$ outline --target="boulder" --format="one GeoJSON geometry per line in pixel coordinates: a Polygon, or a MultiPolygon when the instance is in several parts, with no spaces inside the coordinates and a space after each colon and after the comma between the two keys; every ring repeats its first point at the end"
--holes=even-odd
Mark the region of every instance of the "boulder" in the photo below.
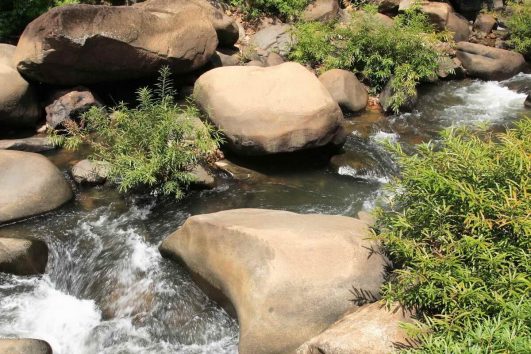
{"type": "Polygon", "coordinates": [[[266,67],[266,64],[260,60],[252,60],[248,62],[244,65],[248,66],[265,67],[266,67]]]}
{"type": "Polygon", "coordinates": [[[339,10],[339,4],[338,0],[315,0],[309,4],[303,12],[301,16],[304,21],[320,21],[325,22],[333,20],[337,18],[339,10]]]}
{"type": "Polygon", "coordinates": [[[353,310],[327,329],[298,348],[297,354],[385,354],[394,352],[399,348],[409,347],[412,342],[400,326],[402,322],[412,322],[410,313],[400,308],[398,304],[394,304],[389,311],[380,301],[353,310]]]}
{"type": "Polygon", "coordinates": [[[489,34],[493,29],[497,22],[495,18],[491,15],[487,14],[479,14],[476,18],[475,22],[474,23],[474,29],[481,32],[489,34]]]}
{"type": "Polygon", "coordinates": [[[524,102],[524,106],[527,108],[531,109],[531,94],[528,94],[525,101],[524,102]]]}
{"type": "Polygon", "coordinates": [[[468,21],[462,16],[453,12],[449,14],[446,25],[446,29],[454,33],[454,37],[453,38],[456,42],[469,40],[468,39],[470,35],[470,30],[468,21]]]}
{"type": "Polygon", "coordinates": [[[72,5],[53,8],[33,21],[28,25],[20,38],[13,59],[23,76],[50,84],[75,85],[154,76],[161,66],[168,65],[174,74],[182,74],[198,69],[208,62],[218,43],[216,31],[202,9],[197,6],[190,6],[178,14],[166,13],[156,13],[133,7],[116,7],[100,5],[72,5]]]}
{"type": "Polygon", "coordinates": [[[0,126],[25,127],[34,127],[39,119],[41,112],[35,92],[27,81],[18,72],[13,62],[13,56],[16,47],[8,44],[0,44],[0,126]]]}
{"type": "Polygon", "coordinates": [[[50,138],[48,137],[37,137],[22,138],[18,139],[8,139],[0,140],[0,150],[14,150],[32,152],[41,152],[53,150],[55,147],[50,138]]]}
{"type": "Polygon", "coordinates": [[[62,90],[56,93],[55,97],[52,102],[52,103],[45,107],[47,125],[52,128],[55,128],[62,125],[65,120],[78,118],[82,114],[89,110],[92,106],[101,106],[101,104],[94,94],[87,88],[82,87],[77,87],[70,90],[62,90]]]}
{"type": "Polygon", "coordinates": [[[356,112],[366,108],[368,101],[368,93],[365,87],[361,84],[353,73],[349,71],[337,69],[332,69],[322,74],[319,79],[329,92],[332,97],[339,105],[343,109],[347,111],[356,112]]]}
{"type": "Polygon", "coordinates": [[[291,32],[292,30],[290,25],[284,24],[278,24],[270,26],[260,30],[253,35],[250,40],[250,47],[258,52],[259,55],[266,56],[271,52],[275,52],[285,57],[289,52],[294,43],[294,39],[291,32]]]}
{"type": "Polygon", "coordinates": [[[36,339],[32,339],[24,338],[16,339],[0,338],[0,353],[3,354],[52,354],[52,349],[50,345],[46,342],[42,340],[36,339]]]}
{"type": "Polygon", "coordinates": [[[72,189],[60,171],[45,157],[35,153],[5,150],[0,150],[0,196],[0,224],[11,221],[43,213],[55,209],[72,198],[72,189]]]}
{"type": "Polygon", "coordinates": [[[45,243],[39,240],[31,240],[11,238],[0,238],[0,272],[4,272],[17,275],[28,275],[44,273],[47,264],[48,254],[48,249],[45,243]]]}
{"type": "Polygon", "coordinates": [[[457,45],[457,50],[456,54],[469,76],[489,80],[505,80],[517,74],[525,69],[526,65],[524,58],[521,54],[507,50],[489,47],[479,44],[467,42],[459,42],[457,45]]]}
{"type": "Polygon", "coordinates": [[[164,240],[160,247],[161,255],[184,263],[209,295],[237,317],[240,327],[239,354],[285,354],[294,353],[298,347],[339,319],[341,315],[357,305],[352,303],[353,287],[372,297],[377,297],[383,280],[385,259],[369,249],[376,246],[368,239],[370,232],[366,223],[360,220],[343,216],[321,215],[305,215],[284,211],[256,209],[236,209],[190,217],[181,228],[164,240]]]}
{"type": "MultiPolygon", "coordinates": [[[[394,93],[394,89],[392,87],[392,78],[386,85],[383,90],[379,95],[379,100],[383,111],[389,113],[394,113],[391,105],[391,97],[394,93]]],[[[415,94],[409,96],[403,104],[399,108],[399,112],[409,112],[413,110],[418,100],[418,92],[419,91],[415,90],[415,94]]]]}
{"type": "Polygon", "coordinates": [[[230,47],[238,41],[239,35],[239,29],[235,21],[230,17],[225,14],[223,9],[218,3],[205,0],[147,0],[147,1],[134,4],[134,7],[145,9],[157,13],[170,13],[177,14],[182,12],[186,12],[189,7],[199,7],[211,23],[216,31],[219,43],[222,46],[230,47]]]}
{"type": "Polygon", "coordinates": [[[85,159],[78,162],[72,167],[71,172],[73,178],[77,183],[82,184],[103,184],[107,179],[109,172],[109,164],[101,161],[93,161],[85,159]]]}
{"type": "Polygon", "coordinates": [[[196,101],[212,122],[222,130],[231,149],[244,155],[261,155],[288,152],[324,146],[330,143],[340,144],[344,142],[343,116],[339,107],[319,80],[309,71],[298,63],[289,62],[266,68],[252,66],[226,67],[214,69],[203,74],[195,83],[194,94],[196,101]]]}

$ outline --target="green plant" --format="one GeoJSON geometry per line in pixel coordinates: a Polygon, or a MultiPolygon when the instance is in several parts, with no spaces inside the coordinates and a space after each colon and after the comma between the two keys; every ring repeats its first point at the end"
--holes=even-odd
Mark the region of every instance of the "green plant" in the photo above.
{"type": "Polygon", "coordinates": [[[399,146],[393,147],[402,169],[402,178],[395,181],[390,188],[394,193],[387,206],[378,210],[374,236],[382,242],[383,248],[395,267],[382,291],[387,302],[399,301],[407,307],[415,309],[424,322],[408,328],[421,337],[420,347],[408,351],[428,353],[528,353],[531,347],[531,194],[531,119],[526,118],[505,133],[497,134],[461,128],[446,131],[440,144],[430,143],[419,146],[416,155],[406,155],[399,146]]]}
{"type": "Polygon", "coordinates": [[[280,15],[286,18],[294,18],[309,4],[310,0],[227,0],[232,5],[237,7],[246,13],[251,17],[255,17],[265,13],[280,15]]]}
{"type": "Polygon", "coordinates": [[[210,125],[202,123],[199,119],[199,110],[190,104],[183,108],[179,107],[173,99],[174,94],[168,67],[160,69],[160,77],[155,91],[148,88],[138,89],[138,108],[128,108],[124,103],[117,106],[109,115],[105,108],[93,107],[83,115],[80,122],[68,121],[64,124],[65,130],[58,132],[52,131],[53,142],[74,150],[82,144],[87,144],[92,150],[91,159],[108,163],[110,167],[109,177],[117,184],[122,192],[145,186],[160,191],[164,194],[173,194],[178,198],[183,195],[183,191],[195,178],[190,172],[200,159],[206,159],[218,148],[221,137],[210,125]]]}
{"type": "Polygon", "coordinates": [[[413,9],[396,17],[393,25],[388,25],[381,20],[378,15],[371,12],[355,12],[350,23],[324,23],[316,22],[300,23],[296,26],[295,33],[297,42],[290,54],[291,59],[316,67],[321,71],[333,68],[339,68],[362,73],[367,84],[376,92],[380,91],[393,76],[398,76],[393,82],[396,94],[391,98],[391,107],[396,111],[405,102],[405,98],[412,93],[418,83],[434,76],[441,56],[435,48],[435,44],[443,37],[435,34],[425,15],[413,9]]]}
{"type": "Polygon", "coordinates": [[[531,0],[525,0],[521,3],[514,3],[509,6],[511,14],[507,22],[511,35],[509,42],[516,50],[524,55],[527,59],[531,59],[531,0]]]}

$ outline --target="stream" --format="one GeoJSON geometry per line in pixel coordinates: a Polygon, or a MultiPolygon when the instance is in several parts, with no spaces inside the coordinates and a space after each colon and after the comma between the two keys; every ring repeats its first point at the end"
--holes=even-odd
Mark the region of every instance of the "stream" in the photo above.
{"type": "MultiPolygon", "coordinates": [[[[160,256],[157,247],[166,236],[175,230],[191,215],[235,208],[273,208],[305,213],[319,213],[355,216],[359,211],[373,208],[383,186],[398,171],[389,155],[378,143],[383,140],[396,141],[409,146],[435,138],[442,129],[453,125],[487,123],[501,129],[530,112],[523,107],[527,93],[531,88],[531,75],[520,74],[501,83],[470,80],[444,82],[423,88],[415,112],[385,117],[378,113],[370,112],[348,118],[352,131],[344,148],[345,152],[329,161],[322,156],[312,156],[298,160],[266,159],[253,163],[234,160],[238,164],[257,172],[240,181],[224,176],[213,190],[193,191],[182,201],[152,196],[133,197],[121,195],[109,187],[84,188],[76,187],[76,199],[58,210],[0,228],[0,237],[38,238],[47,242],[50,252],[46,273],[40,276],[16,276],[0,273],[0,337],[29,337],[47,340],[56,354],[129,353],[237,353],[238,324],[199,290],[183,267],[160,256]]],[[[72,155],[64,150],[47,154],[66,174],[72,155]]]]}

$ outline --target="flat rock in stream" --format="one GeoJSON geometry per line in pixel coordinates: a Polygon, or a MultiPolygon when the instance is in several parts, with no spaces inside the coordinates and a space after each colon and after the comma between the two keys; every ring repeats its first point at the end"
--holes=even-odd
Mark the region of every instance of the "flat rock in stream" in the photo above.
{"type": "Polygon", "coordinates": [[[23,338],[12,339],[4,338],[0,338],[0,354],[52,354],[52,348],[46,341],[37,339],[23,338]]]}
{"type": "Polygon", "coordinates": [[[53,150],[55,147],[50,138],[46,137],[41,137],[38,136],[34,137],[15,139],[6,139],[0,140],[0,150],[14,150],[30,152],[41,152],[53,150]]]}
{"type": "Polygon", "coordinates": [[[46,245],[43,241],[12,238],[0,238],[0,272],[4,272],[17,275],[26,275],[39,274],[44,272],[47,264],[48,254],[48,249],[46,245]]]}
{"type": "Polygon", "coordinates": [[[196,215],[189,218],[182,227],[167,238],[160,247],[161,254],[184,263],[209,295],[237,317],[240,325],[239,354],[294,353],[299,346],[335,322],[348,310],[354,308],[352,287],[362,291],[372,300],[378,297],[384,274],[385,258],[369,250],[376,244],[367,239],[370,235],[367,223],[350,217],[312,214],[306,215],[283,211],[259,209],[235,209],[210,214],[196,215]]]}
{"type": "Polygon", "coordinates": [[[60,206],[72,198],[73,194],[70,185],[60,171],[45,157],[35,153],[5,150],[0,150],[0,224],[47,212],[60,206]]]}

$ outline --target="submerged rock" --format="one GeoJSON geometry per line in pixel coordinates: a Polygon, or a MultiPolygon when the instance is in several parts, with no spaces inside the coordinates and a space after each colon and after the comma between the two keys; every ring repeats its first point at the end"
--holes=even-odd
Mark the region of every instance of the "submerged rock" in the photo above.
{"type": "Polygon", "coordinates": [[[52,354],[52,349],[50,345],[45,341],[37,339],[21,338],[16,339],[0,338],[0,353],[5,354],[52,354]]]}
{"type": "Polygon", "coordinates": [[[339,144],[344,142],[343,117],[340,109],[326,89],[314,75],[300,64],[290,62],[266,68],[246,66],[216,68],[202,75],[196,82],[194,89],[194,96],[198,104],[208,115],[210,120],[223,131],[230,148],[236,152],[246,155],[260,155],[289,152],[324,146],[330,143],[339,144]]]}
{"type": "Polygon", "coordinates": [[[411,322],[410,314],[395,304],[388,311],[383,303],[375,302],[351,311],[323,332],[305,343],[297,350],[297,354],[385,354],[393,352],[398,348],[408,347],[411,342],[404,331],[399,325],[404,322],[411,322]]]}
{"type": "Polygon", "coordinates": [[[43,241],[11,238],[0,238],[0,272],[4,272],[17,275],[28,275],[44,273],[47,264],[48,256],[48,249],[46,245],[43,241]]]}
{"type": "Polygon", "coordinates": [[[517,74],[525,69],[526,64],[523,56],[519,53],[468,42],[459,42],[457,45],[457,50],[456,54],[469,76],[489,80],[505,80],[517,74]]]}
{"type": "Polygon", "coordinates": [[[329,92],[334,100],[338,103],[341,108],[347,111],[355,112],[365,109],[368,102],[368,94],[366,88],[361,84],[353,73],[349,71],[337,69],[332,69],[322,74],[319,79],[329,92]]]}
{"type": "Polygon", "coordinates": [[[362,291],[371,299],[377,298],[384,274],[385,259],[370,250],[374,245],[368,238],[370,234],[366,223],[357,219],[342,216],[320,215],[304,215],[284,211],[253,209],[237,209],[190,217],[181,228],[167,238],[160,247],[161,255],[183,262],[190,270],[209,295],[237,317],[240,325],[240,337],[239,352],[243,354],[294,353],[296,348],[338,320],[343,313],[352,308],[352,287],[362,291]]]}
{"type": "Polygon", "coordinates": [[[0,196],[0,224],[11,221],[43,213],[55,209],[72,198],[73,194],[70,186],[60,171],[45,157],[35,153],[16,151],[0,150],[0,196]]]}
{"type": "Polygon", "coordinates": [[[0,43],[0,126],[27,127],[34,127],[39,119],[41,113],[35,92],[27,81],[18,72],[13,62],[13,55],[15,51],[15,46],[0,43]]]}
{"type": "Polygon", "coordinates": [[[21,36],[13,58],[19,71],[26,77],[51,84],[74,85],[147,77],[156,75],[161,66],[168,65],[174,74],[186,73],[202,67],[214,53],[218,43],[216,31],[200,6],[189,6],[179,14],[167,13],[156,13],[138,8],[123,6],[116,7],[99,5],[71,5],[53,8],[30,23],[21,36]]]}
{"type": "Polygon", "coordinates": [[[81,87],[77,87],[70,90],[62,90],[56,93],[56,97],[51,104],[45,107],[46,115],[46,120],[49,127],[55,128],[61,125],[65,120],[78,118],[82,114],[89,110],[92,106],[101,106],[101,104],[94,94],[87,88],[81,87]]]}

